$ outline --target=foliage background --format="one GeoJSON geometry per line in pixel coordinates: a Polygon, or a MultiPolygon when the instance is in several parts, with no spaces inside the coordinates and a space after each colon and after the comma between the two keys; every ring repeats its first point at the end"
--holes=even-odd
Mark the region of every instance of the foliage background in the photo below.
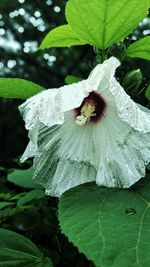
{"type": "MultiPolygon", "coordinates": [[[[100,58],[91,47],[87,45],[83,46],[66,48],[54,48],[43,50],[37,50],[44,36],[52,29],[60,25],[65,24],[65,19],[64,12],[66,1],[62,0],[22,0],[5,1],[1,0],[0,5],[0,77],[14,77],[23,78],[34,82],[47,88],[55,88],[65,83],[65,79],[68,74],[75,75],[82,78],[86,77],[94,65],[99,62],[100,58]]],[[[77,267],[84,266],[94,266],[91,262],[87,261],[84,255],[80,254],[76,248],[68,242],[67,238],[60,232],[57,216],[57,207],[58,203],[57,199],[45,197],[34,197],[24,202],[18,208],[18,200],[22,199],[32,189],[17,186],[7,180],[7,176],[14,168],[22,170],[26,169],[31,166],[31,160],[21,166],[18,159],[23,152],[28,141],[24,125],[17,108],[21,102],[20,100],[0,99],[0,173],[1,177],[0,182],[0,198],[1,202],[9,202],[13,203],[11,208],[10,206],[0,209],[0,219],[1,227],[20,233],[31,240],[43,251],[44,255],[51,258],[55,266],[59,267],[68,266],[77,267]]],[[[150,80],[150,62],[142,59],[129,59],[124,62],[121,70],[117,75],[121,82],[123,82],[123,78],[126,73],[132,70],[140,68],[144,77],[143,82],[138,89],[138,93],[126,88],[133,99],[137,102],[149,106],[149,101],[145,98],[144,91],[150,80]]],[[[129,37],[124,41],[128,44],[142,37],[150,34],[150,20],[148,16],[129,37]]],[[[122,43],[119,43],[110,50],[110,55],[118,56],[124,49],[122,43]]]]}

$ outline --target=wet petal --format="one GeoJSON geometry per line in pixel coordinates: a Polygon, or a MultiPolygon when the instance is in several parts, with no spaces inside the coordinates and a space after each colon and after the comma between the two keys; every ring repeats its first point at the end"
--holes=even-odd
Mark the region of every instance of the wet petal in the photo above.
{"type": "Polygon", "coordinates": [[[39,122],[40,121],[44,123],[46,125],[53,126],[51,125],[63,123],[63,115],[60,90],[56,89],[49,89],[30,98],[19,107],[19,109],[22,115],[25,122],[26,129],[30,130],[36,127],[39,122]]]}
{"type": "Polygon", "coordinates": [[[60,160],[57,167],[56,171],[53,178],[52,183],[48,184],[46,190],[46,194],[59,197],[66,191],[69,189],[79,185],[87,182],[91,182],[95,180],[95,173],[96,175],[95,169],[91,166],[83,162],[81,163],[75,162],[77,161],[72,162],[68,160],[69,161],[64,161],[60,160]]]}
{"type": "Polygon", "coordinates": [[[89,91],[87,90],[86,89],[86,82],[84,81],[80,81],[82,82],[75,83],[71,85],[67,85],[60,88],[61,92],[62,104],[63,113],[64,112],[75,109],[75,108],[80,106],[84,98],[88,96],[88,95],[91,90],[91,87],[89,91]]]}
{"type": "Polygon", "coordinates": [[[111,86],[109,87],[109,91],[110,91],[114,98],[114,102],[117,108],[120,119],[126,122],[136,130],[137,130],[144,133],[149,132],[150,132],[150,110],[138,104],[136,104],[124,90],[116,80],[114,77],[111,82],[111,86]]]}
{"type": "Polygon", "coordinates": [[[96,180],[97,185],[103,185],[109,187],[120,187],[124,188],[129,187],[145,175],[145,166],[150,160],[150,146],[149,142],[150,134],[150,111],[144,107],[134,103],[114,77],[115,70],[120,64],[118,60],[113,57],[103,63],[98,65],[92,72],[87,80],[57,89],[50,89],[39,94],[29,99],[21,105],[20,110],[24,118],[29,134],[30,141],[23,156],[23,160],[34,155],[34,168],[35,170],[34,179],[43,185],[46,189],[47,194],[55,196],[59,196],[67,190],[80,184],[96,180]],[[96,123],[92,123],[92,119],[87,124],[80,126],[76,124],[76,117],[73,109],[80,107],[84,99],[88,96],[90,92],[98,89],[98,93],[106,102],[107,108],[101,119],[96,123]]]}
{"type": "Polygon", "coordinates": [[[120,66],[120,63],[118,59],[114,57],[111,57],[102,64],[98,64],[93,70],[90,74],[87,80],[87,89],[89,92],[90,88],[94,88],[91,90],[98,90],[102,93],[103,91],[107,90],[110,85],[111,80],[115,73],[116,69],[116,68],[120,66]]]}
{"type": "Polygon", "coordinates": [[[48,127],[42,124],[40,124],[39,131],[38,139],[37,141],[38,149],[35,156],[33,164],[33,166],[35,170],[33,179],[34,179],[41,184],[42,184],[46,189],[48,185],[52,183],[54,173],[55,173],[57,166],[59,158],[57,154],[57,151],[59,147],[60,138],[59,133],[59,126],[48,127]]]}
{"type": "MultiPolygon", "coordinates": [[[[80,164],[88,164],[93,167],[96,173],[96,177],[95,179],[97,184],[109,187],[115,187],[128,188],[145,175],[145,166],[150,160],[150,145],[149,143],[150,133],[145,134],[135,130],[127,123],[119,118],[117,109],[111,108],[104,119],[98,124],[91,124],[81,127],[75,124],[73,118],[70,114],[67,117],[65,122],[58,131],[60,131],[61,141],[57,151],[60,159],[65,162],[69,161],[80,164]]],[[[80,183],[80,179],[78,176],[77,181],[75,182],[80,183]]],[[[56,185],[59,187],[62,181],[56,185]]],[[[63,176],[64,182],[65,184],[65,176],[63,176]]],[[[87,181],[85,176],[85,182],[87,181]]]]}
{"type": "Polygon", "coordinates": [[[22,156],[21,157],[20,162],[21,160],[21,164],[22,163],[27,160],[27,159],[35,156],[37,151],[37,146],[33,144],[32,140],[31,142],[30,140],[22,156]]]}
{"type": "MultiPolygon", "coordinates": [[[[115,112],[108,115],[105,121],[105,128],[106,130],[104,136],[102,136],[101,145],[101,149],[99,148],[100,153],[98,169],[96,179],[96,184],[108,187],[113,187],[128,188],[136,182],[141,178],[145,176],[145,166],[150,160],[150,146],[148,141],[150,137],[150,133],[145,134],[135,130],[128,124],[119,118],[117,113],[115,112]]],[[[95,136],[95,146],[98,142],[98,132],[95,136]]]]}
{"type": "MultiPolygon", "coordinates": [[[[46,194],[59,197],[62,193],[71,188],[80,184],[87,182],[94,181],[96,176],[96,172],[93,166],[86,162],[79,162],[75,160],[71,160],[64,158],[66,157],[61,157],[60,153],[58,152],[61,146],[62,140],[62,132],[59,126],[49,127],[45,126],[41,124],[40,127],[38,139],[38,150],[35,156],[34,160],[34,164],[33,166],[35,170],[34,176],[34,180],[42,184],[46,189],[46,194]]],[[[68,149],[70,148],[65,148],[68,149]]]]}
{"type": "Polygon", "coordinates": [[[32,97],[22,104],[19,108],[25,122],[26,128],[26,129],[30,130],[34,128],[38,123],[39,121],[48,126],[51,126],[57,124],[62,124],[64,120],[64,114],[67,110],[71,110],[81,105],[81,104],[83,100],[88,94],[89,93],[85,90],[84,81],[83,82],[75,83],[71,85],[67,85],[59,88],[60,89],[52,89],[46,90],[32,97]]]}
{"type": "Polygon", "coordinates": [[[30,158],[36,155],[38,147],[37,148],[37,143],[39,128],[39,122],[35,127],[30,130],[29,131],[28,136],[30,141],[29,142],[20,160],[22,161],[20,162],[23,162],[29,158],[30,158]]]}

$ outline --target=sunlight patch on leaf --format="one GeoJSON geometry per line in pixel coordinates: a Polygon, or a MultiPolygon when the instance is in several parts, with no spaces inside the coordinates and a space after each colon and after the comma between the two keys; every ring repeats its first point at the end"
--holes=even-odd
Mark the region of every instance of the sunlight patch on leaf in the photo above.
{"type": "Polygon", "coordinates": [[[42,42],[40,48],[42,49],[52,47],[63,47],[77,45],[83,45],[86,43],[82,41],[74,34],[74,33],[69,25],[63,25],[54,29],[48,33],[42,42]]]}
{"type": "Polygon", "coordinates": [[[140,21],[144,19],[147,14],[148,6],[148,0],[144,1],[134,0],[130,1],[126,0],[119,1],[121,0],[112,1],[102,0],[101,1],[97,0],[82,0],[78,1],[74,0],[68,0],[66,7],[66,16],[67,20],[73,31],[82,41],[95,46],[102,49],[105,49],[109,47],[113,44],[123,39],[136,28],[140,21]]]}
{"type": "Polygon", "coordinates": [[[29,98],[34,95],[46,89],[30,81],[22,79],[16,78],[0,78],[0,97],[8,98],[25,99],[29,98]]]}

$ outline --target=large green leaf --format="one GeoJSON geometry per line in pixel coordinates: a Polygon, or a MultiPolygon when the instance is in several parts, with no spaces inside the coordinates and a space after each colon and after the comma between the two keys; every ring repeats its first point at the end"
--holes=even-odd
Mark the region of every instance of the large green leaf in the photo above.
{"type": "Polygon", "coordinates": [[[0,97],[11,98],[26,99],[40,92],[46,88],[44,88],[30,81],[22,79],[14,78],[0,78],[0,97]]]}
{"type": "Polygon", "coordinates": [[[43,259],[43,255],[33,242],[21,235],[11,231],[1,228],[0,229],[0,266],[3,267],[18,267],[22,266],[33,267],[31,266],[38,267],[43,267],[47,266],[52,267],[52,263],[49,258],[43,259]],[[46,263],[47,265],[44,264],[46,263]]]}
{"type": "Polygon", "coordinates": [[[41,185],[40,185],[32,180],[33,175],[33,171],[34,172],[32,167],[26,170],[17,170],[17,169],[13,171],[13,172],[9,174],[7,178],[8,180],[8,181],[12,182],[17,185],[22,187],[29,188],[42,188],[41,185]]]}
{"type": "Polygon", "coordinates": [[[67,235],[70,241],[74,243],[78,248],[82,252],[87,256],[87,258],[93,261],[97,267],[148,267],[150,260],[150,181],[145,179],[143,184],[141,181],[136,187],[129,190],[115,189],[100,187],[92,183],[77,187],[67,192],[60,198],[59,215],[60,224],[63,232],[67,235]]]}
{"type": "Polygon", "coordinates": [[[134,42],[133,44],[129,46],[126,52],[127,56],[130,57],[144,58],[145,59],[150,60],[150,36],[148,36],[143,38],[138,41],[134,42]]]}
{"type": "Polygon", "coordinates": [[[140,0],[134,0],[130,1],[126,0],[91,0],[69,0],[66,7],[66,17],[69,24],[77,36],[79,38],[87,43],[95,46],[99,48],[104,49],[109,47],[113,44],[127,36],[138,24],[147,14],[148,6],[148,0],[138,1],[140,0]]]}
{"type": "Polygon", "coordinates": [[[78,39],[78,38],[74,33],[69,25],[62,25],[49,32],[46,36],[42,42],[42,43],[40,47],[41,48],[58,47],[63,47],[75,45],[82,45],[86,43],[82,41],[78,39]]]}

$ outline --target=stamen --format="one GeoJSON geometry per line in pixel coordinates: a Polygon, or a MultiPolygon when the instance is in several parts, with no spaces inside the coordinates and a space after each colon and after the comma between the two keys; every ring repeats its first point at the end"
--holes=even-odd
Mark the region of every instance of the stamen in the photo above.
{"type": "Polygon", "coordinates": [[[82,126],[86,124],[87,122],[87,118],[82,115],[81,116],[77,116],[76,119],[76,124],[80,126],[82,126]]]}
{"type": "Polygon", "coordinates": [[[95,108],[95,107],[93,103],[91,103],[85,102],[85,103],[81,109],[81,115],[77,116],[76,119],[76,123],[81,126],[85,125],[88,121],[89,122],[91,117],[96,116],[95,112],[94,114],[95,108]]]}
{"type": "Polygon", "coordinates": [[[81,126],[85,125],[88,123],[97,123],[104,117],[105,113],[107,110],[107,104],[102,96],[96,91],[92,91],[89,95],[89,96],[84,99],[80,107],[76,108],[74,111],[76,123],[81,126]]]}

